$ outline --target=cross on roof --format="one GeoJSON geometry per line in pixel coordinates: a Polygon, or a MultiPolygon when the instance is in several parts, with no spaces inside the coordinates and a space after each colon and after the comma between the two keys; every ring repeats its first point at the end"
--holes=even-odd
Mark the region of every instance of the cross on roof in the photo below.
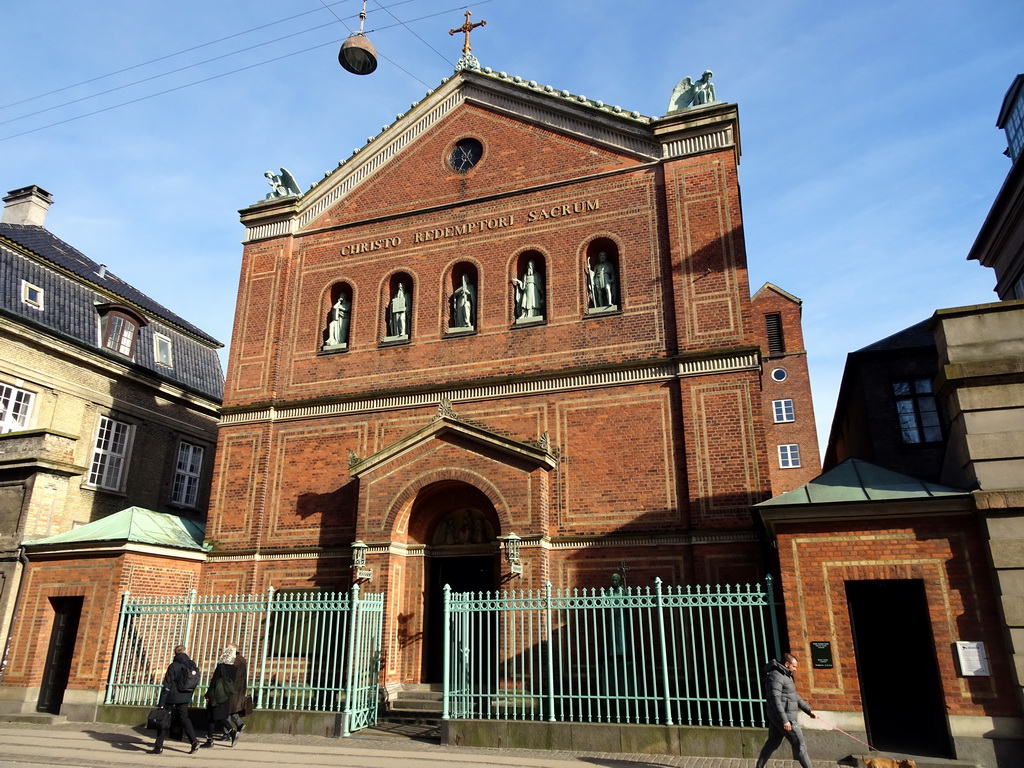
{"type": "Polygon", "coordinates": [[[453,35],[459,32],[463,32],[465,34],[463,50],[464,55],[469,54],[471,50],[470,41],[470,34],[471,30],[477,27],[481,27],[487,25],[485,20],[475,24],[470,22],[471,13],[468,9],[465,13],[466,20],[461,27],[449,30],[449,34],[453,35]]]}

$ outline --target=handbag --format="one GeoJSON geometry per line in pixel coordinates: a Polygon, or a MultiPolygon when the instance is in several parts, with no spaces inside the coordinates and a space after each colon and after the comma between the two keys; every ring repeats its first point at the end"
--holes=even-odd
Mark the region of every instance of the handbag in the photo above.
{"type": "Polygon", "coordinates": [[[254,706],[252,697],[250,695],[246,695],[244,703],[244,716],[250,716],[254,710],[254,706]]]}
{"type": "Polygon", "coordinates": [[[157,708],[149,711],[146,720],[146,728],[152,730],[164,730],[166,727],[171,714],[169,710],[157,708]]]}

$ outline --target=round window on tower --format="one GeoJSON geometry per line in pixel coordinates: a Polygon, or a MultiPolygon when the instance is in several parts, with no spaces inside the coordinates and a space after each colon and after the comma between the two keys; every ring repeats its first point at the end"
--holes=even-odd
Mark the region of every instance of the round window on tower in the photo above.
{"type": "Polygon", "coordinates": [[[788,375],[785,369],[780,368],[776,368],[772,370],[770,375],[773,380],[777,382],[782,382],[786,380],[788,375]]]}

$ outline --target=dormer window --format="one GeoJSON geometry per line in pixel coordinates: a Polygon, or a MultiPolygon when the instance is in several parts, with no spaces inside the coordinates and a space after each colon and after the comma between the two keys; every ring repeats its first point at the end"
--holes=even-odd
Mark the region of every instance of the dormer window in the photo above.
{"type": "Polygon", "coordinates": [[[147,324],[145,318],[131,308],[121,305],[102,305],[98,307],[100,314],[100,344],[104,348],[129,358],[133,357],[136,342],[139,333],[139,329],[147,324]]]}

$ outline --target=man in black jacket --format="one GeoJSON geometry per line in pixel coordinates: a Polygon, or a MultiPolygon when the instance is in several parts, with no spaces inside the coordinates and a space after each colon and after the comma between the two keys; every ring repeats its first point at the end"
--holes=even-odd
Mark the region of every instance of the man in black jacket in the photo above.
{"type": "Polygon", "coordinates": [[[769,729],[769,734],[756,763],[756,768],[764,768],[767,761],[785,738],[790,742],[794,760],[798,761],[803,768],[813,768],[804,743],[801,731],[797,723],[798,711],[802,711],[812,718],[816,718],[810,706],[796,691],[793,674],[798,665],[797,659],[790,653],[784,655],[782,664],[775,660],[770,661],[765,670],[766,704],[766,713],[769,729]]]}
{"type": "Polygon", "coordinates": [[[162,754],[165,737],[176,719],[180,722],[185,736],[189,739],[191,746],[189,754],[195,753],[199,748],[199,742],[196,738],[194,729],[189,717],[188,710],[196,684],[186,682],[189,677],[198,677],[198,668],[188,656],[184,646],[178,645],[174,650],[174,657],[164,677],[158,702],[158,708],[170,710],[171,716],[164,722],[164,728],[158,730],[154,748],[147,754],[162,754]]]}

